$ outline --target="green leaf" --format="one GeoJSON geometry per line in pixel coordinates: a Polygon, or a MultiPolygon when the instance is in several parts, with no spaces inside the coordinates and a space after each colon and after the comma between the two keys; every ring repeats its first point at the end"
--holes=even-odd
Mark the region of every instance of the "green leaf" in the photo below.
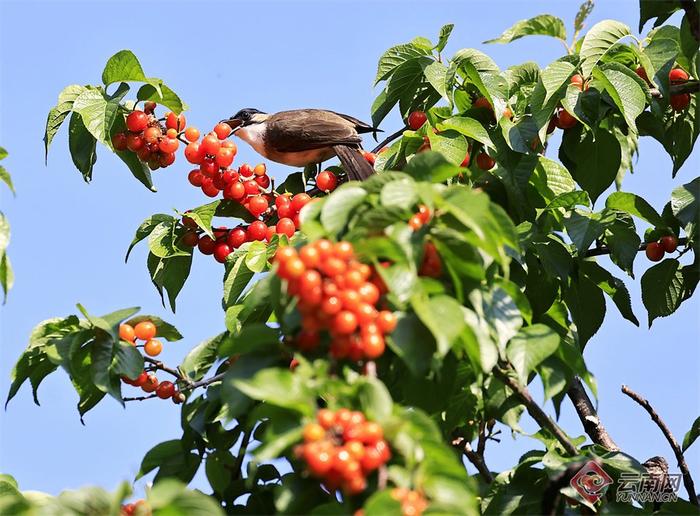
{"type": "Polygon", "coordinates": [[[357,390],[357,394],[362,410],[370,420],[375,421],[381,424],[388,421],[392,414],[393,402],[390,394],[386,387],[378,378],[366,377],[358,384],[357,390]]]}
{"type": "Polygon", "coordinates": [[[138,60],[134,54],[128,50],[121,50],[112,56],[107,62],[102,74],[102,81],[105,86],[118,82],[142,82],[146,81],[146,77],[138,60]]]}
{"type": "Polygon", "coordinates": [[[695,441],[700,435],[700,417],[698,417],[693,423],[690,430],[685,434],[682,445],[682,450],[685,454],[685,452],[695,441]]]}
{"type": "Polygon", "coordinates": [[[639,31],[642,32],[644,26],[649,19],[657,18],[653,26],[657,27],[665,21],[676,11],[681,8],[680,3],[675,0],[639,0],[640,12],[639,31]]]}
{"type": "Polygon", "coordinates": [[[237,303],[241,294],[249,283],[254,274],[246,265],[246,260],[247,254],[242,254],[232,253],[233,257],[225,262],[226,270],[224,278],[224,282],[223,305],[228,308],[237,303]]]}
{"type": "Polygon", "coordinates": [[[696,223],[700,217],[699,211],[700,205],[700,176],[690,182],[678,187],[673,190],[671,198],[671,204],[672,212],[681,223],[685,226],[692,223],[696,223]]]}
{"type": "Polygon", "coordinates": [[[267,250],[268,252],[267,244],[261,241],[255,241],[250,243],[245,258],[245,266],[251,271],[255,273],[263,272],[267,266],[268,261],[267,256],[267,250]]]}
{"type": "Polygon", "coordinates": [[[16,194],[12,180],[10,175],[4,167],[0,166],[0,181],[4,182],[10,189],[12,191],[13,195],[16,194]]]}
{"type": "Polygon", "coordinates": [[[111,148],[111,129],[119,113],[120,102],[128,90],[128,86],[122,83],[114,95],[109,96],[99,89],[92,88],[84,90],[75,100],[73,104],[73,111],[81,116],[86,128],[98,141],[111,148]]]}
{"type": "Polygon", "coordinates": [[[130,343],[126,343],[123,341],[118,341],[115,345],[116,351],[110,368],[115,374],[133,379],[137,378],[144,369],[144,359],[142,353],[130,343]]]}
{"type": "Polygon", "coordinates": [[[85,86],[75,85],[70,85],[63,89],[58,98],[58,103],[48,113],[44,138],[45,148],[45,159],[47,159],[50,145],[55,135],[58,131],[63,122],[72,109],[75,99],[85,90],[85,86]]]}
{"type": "Polygon", "coordinates": [[[160,87],[161,92],[159,93],[157,88],[151,84],[145,84],[137,91],[137,99],[140,101],[152,101],[165,107],[178,114],[188,109],[187,104],[181,100],[179,96],[165,84],[161,84],[160,87]]]}
{"type": "Polygon", "coordinates": [[[171,342],[180,341],[183,337],[179,331],[171,324],[156,316],[143,314],[139,316],[134,317],[125,322],[133,327],[141,321],[150,321],[156,326],[157,332],[156,334],[158,338],[161,338],[171,342]]]}
{"type": "Polygon", "coordinates": [[[429,55],[431,51],[418,47],[411,43],[391,47],[380,57],[377,72],[375,79],[375,85],[391,76],[399,66],[409,61],[429,55]]]}
{"type": "Polygon", "coordinates": [[[610,258],[616,265],[633,277],[633,263],[638,253],[639,247],[641,243],[641,239],[637,234],[635,230],[622,223],[616,222],[606,228],[605,240],[611,251],[610,258]]]}
{"type": "Polygon", "coordinates": [[[212,227],[212,220],[221,202],[218,200],[213,202],[206,204],[185,212],[185,215],[189,217],[196,222],[198,226],[208,235],[213,238],[212,227]]]}
{"type": "Polygon", "coordinates": [[[450,130],[455,131],[482,144],[486,147],[495,148],[495,147],[483,125],[477,120],[473,118],[462,116],[455,116],[442,121],[437,126],[438,130],[443,131],[450,130]]]}
{"type": "Polygon", "coordinates": [[[6,216],[0,211],[0,252],[4,252],[8,245],[9,245],[11,233],[10,232],[10,225],[8,220],[6,216]]]}
{"type": "Polygon", "coordinates": [[[542,324],[536,324],[521,329],[516,336],[512,338],[506,349],[506,355],[517,373],[520,380],[523,385],[527,385],[528,375],[542,362],[553,353],[554,353],[559,345],[560,339],[559,335],[546,325],[542,324]]]}
{"type": "Polygon", "coordinates": [[[602,290],[598,286],[585,276],[579,276],[578,281],[572,280],[568,289],[566,290],[564,298],[569,309],[577,330],[579,345],[583,348],[588,341],[598,330],[603,322],[606,310],[605,301],[602,290]]]}
{"type": "Polygon", "coordinates": [[[448,69],[444,64],[438,61],[434,61],[429,63],[425,63],[423,67],[423,74],[428,82],[442,98],[448,99],[448,95],[446,89],[446,80],[448,69]]]}
{"type": "Polygon", "coordinates": [[[587,277],[593,281],[604,292],[608,295],[615,304],[623,317],[639,327],[639,322],[632,310],[630,294],[623,282],[619,279],[615,277],[608,271],[595,262],[589,261],[581,263],[581,269],[587,277]]]}
{"type": "Polygon", "coordinates": [[[137,230],[135,235],[126,253],[125,261],[127,261],[130,253],[135,245],[144,239],[160,224],[164,222],[173,222],[174,218],[172,216],[165,214],[155,214],[143,221],[137,230]]]}
{"type": "Polygon", "coordinates": [[[603,85],[605,90],[610,96],[624,117],[627,124],[633,131],[637,131],[635,120],[644,110],[646,106],[646,93],[640,84],[637,77],[632,77],[635,73],[622,65],[615,63],[610,63],[603,68],[593,67],[593,76],[603,85]]]}
{"type": "Polygon", "coordinates": [[[380,195],[380,200],[383,206],[394,206],[405,209],[410,209],[415,205],[418,200],[418,188],[416,182],[408,177],[387,183],[382,189],[380,195]]]}
{"type": "Polygon", "coordinates": [[[320,216],[320,220],[328,234],[337,234],[344,228],[348,221],[351,212],[355,208],[365,199],[367,193],[361,186],[357,186],[353,184],[347,184],[340,187],[330,195],[322,207],[320,216]]]}
{"type": "Polygon", "coordinates": [[[199,456],[192,454],[183,448],[183,442],[179,440],[170,440],[159,443],[148,451],[142,460],[140,468],[135,478],[137,480],[157,468],[159,469],[156,479],[156,483],[159,478],[168,477],[176,477],[188,483],[198,468],[200,459],[199,456]]]}
{"type": "Polygon", "coordinates": [[[423,376],[428,370],[430,366],[430,361],[435,349],[435,343],[431,333],[415,314],[407,314],[399,317],[398,323],[395,329],[387,338],[389,346],[404,362],[414,376],[419,377],[423,376]]]}
{"type": "Polygon", "coordinates": [[[544,100],[545,104],[565,85],[569,83],[571,76],[576,72],[576,67],[571,62],[563,60],[559,60],[553,62],[544,69],[540,75],[546,94],[544,100]]]}
{"type": "Polygon", "coordinates": [[[154,255],[160,258],[168,258],[176,256],[182,256],[189,255],[190,253],[177,247],[177,238],[174,232],[175,224],[175,219],[161,222],[152,229],[148,237],[148,244],[150,252],[154,255]]]}
{"type": "Polygon", "coordinates": [[[621,157],[621,149],[619,141],[612,133],[600,129],[595,135],[587,131],[581,141],[574,134],[568,135],[572,131],[566,131],[560,152],[565,152],[571,160],[564,163],[577,183],[588,192],[593,202],[613,183],[620,167],[621,157]],[[572,151],[572,155],[567,154],[572,151]]]}
{"type": "Polygon", "coordinates": [[[0,254],[0,285],[3,291],[3,303],[5,303],[7,299],[7,295],[9,291],[14,285],[14,275],[10,260],[7,254],[3,250],[0,254]]]}
{"type": "Polygon", "coordinates": [[[584,256],[586,251],[588,250],[593,242],[604,234],[605,229],[615,221],[615,213],[608,210],[604,210],[599,213],[592,213],[583,211],[578,209],[571,212],[569,216],[563,220],[567,233],[576,247],[580,256],[584,256]]]}
{"type": "Polygon", "coordinates": [[[584,77],[589,77],[594,67],[600,60],[610,49],[614,44],[627,37],[632,35],[629,27],[623,23],[613,20],[603,20],[595,25],[588,31],[583,40],[580,51],[581,61],[581,69],[584,77]]]}
{"type": "Polygon", "coordinates": [[[560,18],[547,14],[542,14],[526,20],[519,21],[501,34],[498,38],[485,41],[482,43],[509,43],[513,41],[529,35],[541,35],[554,37],[566,41],[566,31],[564,23],[560,18]]]}
{"type": "Polygon", "coordinates": [[[180,369],[186,376],[195,381],[201,380],[215,362],[218,355],[218,350],[226,334],[222,333],[214,337],[205,340],[190,350],[181,363],[180,369]]]}
{"type": "Polygon", "coordinates": [[[234,380],[233,385],[242,392],[253,399],[260,400],[284,408],[297,411],[306,415],[312,415],[315,410],[315,401],[313,393],[300,377],[287,370],[275,368],[268,368],[260,371],[251,378],[234,380]]]}
{"type": "Polygon", "coordinates": [[[631,193],[623,192],[613,192],[606,200],[606,207],[608,208],[620,210],[642,219],[648,222],[654,226],[660,228],[665,226],[663,219],[651,205],[641,197],[631,193]]]}
{"type": "Polygon", "coordinates": [[[431,298],[427,298],[423,296],[413,296],[411,299],[411,304],[416,314],[435,337],[437,344],[437,350],[440,356],[446,355],[459,335],[463,330],[465,326],[465,322],[460,305],[455,299],[445,295],[440,295],[431,298]]]}
{"type": "Polygon", "coordinates": [[[78,113],[74,112],[71,116],[69,124],[69,148],[73,162],[76,167],[81,173],[86,182],[91,182],[93,166],[97,159],[96,152],[96,139],[87,129],[84,124],[82,118],[78,113]]]}
{"type": "Polygon", "coordinates": [[[439,33],[439,37],[437,45],[433,48],[438,52],[442,52],[446,45],[454,27],[454,24],[447,24],[442,26],[439,33]]]}
{"type": "Polygon", "coordinates": [[[678,261],[674,259],[666,259],[660,263],[653,266],[646,271],[641,279],[642,301],[648,312],[648,323],[650,328],[655,318],[668,316],[677,310],[682,300],[683,284],[683,275],[678,261]]]}

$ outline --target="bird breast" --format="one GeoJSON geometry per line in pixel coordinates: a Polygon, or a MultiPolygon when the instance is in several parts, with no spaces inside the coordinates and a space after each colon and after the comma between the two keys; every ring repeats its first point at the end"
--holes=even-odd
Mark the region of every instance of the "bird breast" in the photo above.
{"type": "Polygon", "coordinates": [[[235,135],[245,141],[257,152],[265,157],[267,157],[265,146],[265,139],[264,137],[266,129],[266,123],[259,123],[258,124],[254,124],[242,128],[235,132],[235,135]]]}

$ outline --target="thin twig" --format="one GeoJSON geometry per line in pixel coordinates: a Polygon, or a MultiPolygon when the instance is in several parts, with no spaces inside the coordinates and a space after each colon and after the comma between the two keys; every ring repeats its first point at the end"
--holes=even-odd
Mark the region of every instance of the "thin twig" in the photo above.
{"type": "MultiPolygon", "coordinates": [[[[695,80],[691,80],[681,84],[672,84],[669,91],[670,95],[675,95],[687,93],[697,93],[700,89],[700,81],[695,80]]],[[[650,93],[652,97],[659,98],[663,96],[658,88],[650,88],[650,93]]]]}
{"type": "Polygon", "coordinates": [[[594,443],[598,444],[611,451],[619,451],[619,448],[610,436],[600,420],[594,407],[579,378],[575,377],[568,389],[567,394],[572,402],[584,429],[594,443]]]}
{"type": "Polygon", "coordinates": [[[681,448],[668,427],[648,401],[625,385],[623,385],[621,389],[624,394],[631,398],[646,410],[652,419],[660,429],[669,443],[675,455],[683,477],[685,487],[688,493],[690,502],[697,506],[700,505],[698,499],[692,477],[682,452],[681,448]]]}
{"type": "Polygon", "coordinates": [[[521,400],[530,415],[541,427],[548,429],[560,443],[569,455],[577,455],[578,452],[575,446],[563,431],[543,410],[534,400],[530,394],[528,389],[509,375],[509,371],[496,366],[493,370],[493,374],[514,392],[521,400]]]}
{"type": "Polygon", "coordinates": [[[147,396],[133,397],[126,397],[122,398],[123,402],[136,401],[141,401],[154,398],[158,396],[155,393],[147,396]]]}
{"type": "Polygon", "coordinates": [[[162,362],[146,356],[144,356],[144,361],[148,363],[153,365],[156,369],[161,370],[168,373],[172,375],[184,383],[189,387],[191,387],[193,383],[190,379],[181,374],[181,372],[175,369],[171,368],[167,366],[162,362]]]}
{"type": "Polygon", "coordinates": [[[209,378],[198,381],[191,384],[190,389],[193,389],[201,387],[205,387],[211,384],[222,380],[226,374],[226,372],[224,372],[209,378]]]}
{"type": "Polygon", "coordinates": [[[393,141],[403,134],[404,131],[408,129],[408,126],[405,126],[393,133],[388,136],[374,148],[371,152],[376,153],[389,143],[393,141]]]}
{"type": "Polygon", "coordinates": [[[462,437],[458,437],[452,442],[453,446],[460,448],[469,461],[474,465],[481,476],[486,483],[493,483],[493,476],[492,474],[486,465],[483,455],[476,452],[472,449],[471,444],[468,440],[462,437]]]}
{"type": "Polygon", "coordinates": [[[250,440],[253,432],[253,427],[245,430],[242,439],[241,444],[238,451],[238,455],[234,464],[235,471],[238,476],[238,479],[242,478],[242,464],[245,457],[250,440]]]}
{"type": "MultiPolygon", "coordinates": [[[[606,246],[600,246],[589,249],[585,253],[585,257],[591,257],[610,254],[612,250],[606,246]]],[[[678,246],[686,246],[688,243],[688,239],[685,237],[678,239],[678,246]]],[[[645,251],[649,243],[642,243],[638,248],[638,252],[645,251]]]]}

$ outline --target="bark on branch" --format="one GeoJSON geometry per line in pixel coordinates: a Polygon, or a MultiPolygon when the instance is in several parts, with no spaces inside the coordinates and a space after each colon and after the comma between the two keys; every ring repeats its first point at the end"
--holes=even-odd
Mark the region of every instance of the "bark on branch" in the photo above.
{"type": "Polygon", "coordinates": [[[575,377],[568,389],[567,394],[572,402],[584,429],[594,443],[598,444],[611,451],[619,451],[619,448],[610,436],[603,424],[600,420],[594,407],[579,378],[575,377]]]}
{"type": "Polygon", "coordinates": [[[652,419],[660,429],[669,443],[675,455],[683,477],[685,488],[688,493],[690,502],[697,506],[699,503],[693,480],[689,469],[679,445],[668,427],[648,401],[640,395],[630,389],[624,384],[621,389],[623,393],[632,399],[645,409],[652,419]]]}

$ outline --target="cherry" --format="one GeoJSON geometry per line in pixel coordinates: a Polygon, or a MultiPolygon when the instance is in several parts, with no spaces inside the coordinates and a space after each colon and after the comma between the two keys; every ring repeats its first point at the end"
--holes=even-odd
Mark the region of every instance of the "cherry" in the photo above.
{"type": "Polygon", "coordinates": [[[145,372],[147,371],[142,371],[137,378],[132,381],[132,385],[137,386],[142,386],[147,382],[149,374],[145,372]]]}
{"type": "Polygon", "coordinates": [[[172,397],[175,391],[175,387],[173,383],[169,381],[162,381],[158,386],[156,390],[157,396],[162,399],[167,399],[172,397]]]}
{"type": "Polygon", "coordinates": [[[185,395],[176,389],[172,395],[172,399],[175,404],[179,404],[183,403],[186,399],[185,395]]]}
{"type": "Polygon", "coordinates": [[[197,128],[193,127],[187,127],[184,134],[185,135],[185,139],[190,142],[194,142],[198,140],[200,135],[200,131],[197,128]]]}
{"type": "Polygon", "coordinates": [[[119,325],[119,336],[121,339],[131,343],[133,343],[136,337],[134,328],[128,324],[124,323],[119,325]]]}
{"type": "Polygon", "coordinates": [[[491,169],[495,166],[496,162],[494,159],[484,152],[481,152],[477,157],[477,166],[482,170],[486,171],[491,169]]]}
{"type": "Polygon", "coordinates": [[[324,428],[320,424],[316,423],[310,423],[304,426],[303,433],[303,438],[305,442],[310,442],[319,441],[323,439],[326,433],[324,428]]]}
{"type": "Polygon", "coordinates": [[[253,170],[246,162],[239,167],[239,174],[244,177],[251,177],[253,174],[253,170]]]}
{"type": "Polygon", "coordinates": [[[111,140],[113,148],[118,151],[122,151],[127,150],[127,135],[121,132],[113,135],[111,140]]]}
{"type": "Polygon", "coordinates": [[[144,346],[144,350],[146,354],[152,357],[160,354],[162,350],[163,346],[159,340],[151,338],[150,340],[147,340],[144,346]]]}
{"type": "Polygon", "coordinates": [[[409,219],[408,223],[412,230],[418,230],[423,225],[423,221],[419,215],[414,215],[409,219]]]}
{"type": "Polygon", "coordinates": [[[218,151],[215,158],[216,164],[223,168],[230,166],[234,160],[235,154],[232,149],[225,148],[221,147],[218,151]]]}
{"type": "Polygon", "coordinates": [[[270,180],[269,176],[265,175],[263,176],[257,176],[255,177],[255,181],[261,188],[266,189],[270,186],[270,180]]]}
{"type": "Polygon", "coordinates": [[[262,196],[258,195],[253,197],[250,199],[249,210],[255,217],[259,216],[263,213],[268,209],[268,202],[266,198],[262,196]]]}
{"type": "Polygon", "coordinates": [[[689,76],[683,69],[679,68],[673,68],[669,73],[669,80],[671,84],[681,84],[687,82],[689,76]]]}
{"type": "Polygon", "coordinates": [[[143,340],[147,340],[151,339],[156,336],[157,332],[157,327],[150,321],[141,321],[134,326],[134,332],[137,339],[143,340]]]}
{"type": "Polygon", "coordinates": [[[262,163],[257,165],[253,168],[253,174],[256,176],[262,176],[266,175],[266,164],[262,163]]]}
{"type": "Polygon", "coordinates": [[[126,125],[129,131],[136,132],[140,132],[144,130],[148,125],[148,115],[142,111],[138,110],[134,110],[128,115],[126,119],[126,125]]]}
{"type": "Polygon", "coordinates": [[[393,332],[397,325],[397,317],[393,313],[389,311],[384,310],[379,313],[377,319],[377,324],[381,332],[385,334],[393,332]]]}
{"type": "Polygon", "coordinates": [[[157,143],[159,138],[162,136],[162,132],[159,126],[151,126],[146,129],[143,133],[143,137],[146,142],[150,144],[157,143]]]}
{"type": "Polygon", "coordinates": [[[201,188],[203,193],[209,197],[217,197],[220,191],[217,187],[213,182],[212,178],[205,177],[202,181],[202,186],[201,188]]]}
{"type": "Polygon", "coordinates": [[[559,108],[556,115],[556,119],[555,123],[558,128],[564,129],[568,129],[575,126],[579,122],[576,118],[563,108],[559,108]]]}
{"type": "Polygon", "coordinates": [[[277,222],[276,229],[276,234],[285,234],[289,239],[293,236],[296,230],[294,223],[290,218],[282,218],[277,222]]]}
{"type": "Polygon", "coordinates": [[[476,108],[487,109],[490,111],[493,111],[493,107],[492,107],[490,102],[484,97],[478,97],[474,102],[472,107],[476,108]]]}
{"type": "Polygon", "coordinates": [[[193,169],[188,175],[188,180],[190,184],[196,187],[202,186],[202,182],[204,177],[202,173],[199,169],[193,169]]]}
{"type": "Polygon", "coordinates": [[[182,218],[182,224],[186,227],[196,229],[198,226],[194,219],[186,215],[185,214],[182,218]]]}
{"type": "Polygon", "coordinates": [[[198,244],[198,248],[203,255],[209,255],[213,254],[215,246],[215,242],[209,235],[203,235],[199,240],[198,244]]]}
{"type": "Polygon", "coordinates": [[[386,348],[384,337],[378,334],[370,334],[363,337],[362,342],[362,348],[365,356],[369,359],[373,359],[377,358],[383,354],[386,348]]]}
{"type": "Polygon", "coordinates": [[[200,164],[204,157],[204,153],[201,149],[199,143],[194,142],[187,145],[185,149],[185,156],[188,162],[195,164],[200,164]]]}
{"type": "Polygon", "coordinates": [[[301,277],[305,272],[306,268],[300,258],[296,257],[292,257],[280,264],[279,272],[280,276],[286,279],[290,279],[297,278],[301,277]]]}
{"type": "Polygon", "coordinates": [[[160,140],[159,144],[159,148],[161,152],[166,153],[172,153],[176,152],[179,146],[179,141],[176,139],[167,137],[160,140]]]}
{"type": "Polygon", "coordinates": [[[295,212],[299,212],[307,203],[311,201],[311,197],[305,193],[300,193],[293,196],[291,203],[291,209],[295,212]]]}
{"type": "Polygon", "coordinates": [[[246,233],[243,229],[239,228],[234,228],[236,229],[231,230],[228,235],[227,240],[228,246],[234,249],[240,247],[246,240],[246,233]]]}
{"type": "Polygon", "coordinates": [[[259,185],[254,181],[250,180],[246,180],[243,184],[247,195],[257,195],[260,191],[259,185]]]}
{"type": "Polygon", "coordinates": [[[664,252],[664,248],[661,243],[657,242],[649,242],[645,250],[645,253],[648,259],[655,262],[659,261],[663,258],[664,252]]]}
{"type": "Polygon", "coordinates": [[[640,65],[640,66],[637,67],[635,71],[637,75],[645,81],[645,82],[650,83],[650,81],[648,77],[648,75],[644,67],[640,65]]]}
{"type": "Polygon", "coordinates": [[[142,390],[149,393],[154,392],[157,388],[159,384],[157,377],[153,374],[148,374],[146,379],[141,386],[142,390]]]}
{"type": "Polygon", "coordinates": [[[245,188],[243,184],[239,182],[232,182],[224,188],[224,198],[229,199],[238,200],[242,199],[245,195],[245,188]]]}
{"type": "Polygon", "coordinates": [[[219,123],[214,127],[213,131],[220,140],[226,139],[230,134],[232,130],[228,124],[223,123],[219,123]]]}
{"type": "Polygon", "coordinates": [[[177,138],[178,134],[178,131],[175,129],[167,129],[166,134],[167,137],[173,139],[177,138]]]}
{"type": "Polygon", "coordinates": [[[230,169],[225,169],[227,170],[222,171],[222,177],[225,183],[228,184],[232,183],[234,181],[238,181],[238,173],[230,169]]]}
{"type": "Polygon", "coordinates": [[[206,176],[213,178],[218,172],[220,167],[215,163],[215,161],[209,158],[204,158],[200,165],[200,171],[206,176]]]}
{"type": "Polygon", "coordinates": [[[570,79],[570,83],[576,86],[579,90],[583,90],[584,88],[584,79],[582,75],[578,74],[574,74],[570,79]]]}
{"type": "Polygon", "coordinates": [[[408,125],[413,131],[417,130],[424,125],[427,120],[427,116],[425,112],[421,111],[414,111],[409,114],[408,119],[408,125]]]}
{"type": "Polygon", "coordinates": [[[217,172],[212,178],[213,184],[219,190],[223,190],[227,185],[227,183],[222,173],[217,172]]]}
{"type": "Polygon", "coordinates": [[[188,247],[193,247],[197,246],[199,239],[198,234],[194,231],[188,231],[183,234],[182,239],[182,244],[188,247]]]}
{"type": "Polygon", "coordinates": [[[666,253],[673,253],[677,248],[678,244],[678,240],[675,236],[669,235],[661,238],[660,243],[666,253]]]}
{"type": "Polygon", "coordinates": [[[683,94],[671,95],[670,102],[671,106],[674,111],[679,112],[684,110],[690,105],[691,98],[690,94],[687,93],[683,94]]]}
{"type": "Polygon", "coordinates": [[[468,150],[460,166],[463,167],[468,167],[470,163],[470,155],[468,150]]]}
{"type": "Polygon", "coordinates": [[[248,227],[247,231],[247,235],[250,240],[254,240],[261,241],[265,239],[267,227],[265,223],[261,221],[253,221],[248,227]]]}
{"type": "Polygon", "coordinates": [[[153,114],[157,106],[156,102],[148,101],[144,103],[144,112],[147,114],[153,114]]]}
{"type": "Polygon", "coordinates": [[[335,189],[337,185],[337,177],[331,172],[327,171],[323,171],[318,174],[316,180],[316,184],[319,189],[323,191],[327,192],[331,191],[335,189]]]}
{"type": "Polygon", "coordinates": [[[341,335],[346,335],[354,332],[358,325],[357,317],[353,312],[346,310],[341,310],[334,318],[332,322],[331,329],[334,333],[341,335]]]}
{"type": "Polygon", "coordinates": [[[201,146],[205,154],[216,155],[220,148],[221,144],[215,133],[206,135],[201,142],[201,146]]]}
{"type": "Polygon", "coordinates": [[[376,160],[376,156],[373,152],[365,151],[363,149],[362,154],[366,161],[372,165],[374,165],[376,160]]]}
{"type": "Polygon", "coordinates": [[[230,246],[225,242],[217,242],[214,249],[214,258],[220,263],[225,263],[227,256],[232,252],[230,246]]]}
{"type": "Polygon", "coordinates": [[[133,152],[136,152],[143,147],[145,143],[143,139],[139,133],[129,133],[126,137],[127,149],[133,152]]]}
{"type": "Polygon", "coordinates": [[[305,446],[304,451],[304,459],[311,474],[318,477],[324,476],[325,474],[329,472],[332,466],[332,458],[328,451],[322,449],[318,449],[315,447],[305,446]]]}
{"type": "Polygon", "coordinates": [[[166,120],[165,124],[167,129],[173,129],[179,132],[185,129],[186,125],[186,120],[184,114],[177,115],[173,112],[169,112],[166,116],[166,120]]]}

